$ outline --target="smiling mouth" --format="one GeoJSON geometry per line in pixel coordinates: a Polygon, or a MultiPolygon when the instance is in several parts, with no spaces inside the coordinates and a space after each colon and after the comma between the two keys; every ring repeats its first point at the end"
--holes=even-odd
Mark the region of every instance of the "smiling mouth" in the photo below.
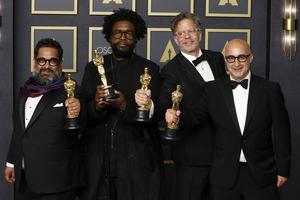
{"type": "Polygon", "coordinates": [[[188,45],[193,45],[194,43],[194,41],[187,41],[183,44],[188,45]]]}
{"type": "Polygon", "coordinates": [[[244,68],[240,67],[238,68],[233,68],[234,71],[240,71],[244,68]]]}

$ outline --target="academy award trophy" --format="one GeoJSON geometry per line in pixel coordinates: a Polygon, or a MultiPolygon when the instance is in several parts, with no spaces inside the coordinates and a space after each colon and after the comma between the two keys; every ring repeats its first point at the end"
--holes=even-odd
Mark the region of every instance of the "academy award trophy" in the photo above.
{"type": "Polygon", "coordinates": [[[99,75],[105,90],[106,94],[105,98],[108,99],[113,99],[118,98],[119,95],[115,93],[115,91],[112,85],[108,85],[107,80],[105,73],[104,64],[104,59],[102,55],[98,52],[98,49],[95,49],[94,51],[94,55],[93,62],[96,67],[97,67],[99,75]]]}
{"type": "MultiPolygon", "coordinates": [[[[167,124],[167,128],[166,132],[162,134],[162,138],[163,138],[166,140],[172,141],[176,141],[180,140],[180,137],[178,131],[178,124],[179,120],[175,123],[169,123],[167,124]]],[[[179,85],[177,85],[176,88],[176,90],[172,92],[171,96],[173,104],[172,105],[172,109],[178,111],[180,106],[180,103],[182,99],[183,95],[180,90],[181,90],[181,86],[179,85]]]]}
{"type": "MultiPolygon", "coordinates": [[[[78,115],[71,115],[68,113],[65,120],[64,129],[69,130],[79,129],[80,128],[79,124],[78,120],[79,121],[78,115]]],[[[76,82],[71,79],[71,74],[69,74],[67,75],[67,79],[64,83],[64,87],[67,94],[67,99],[72,98],[74,98],[74,93],[76,85],[76,82]]]]}
{"type": "MultiPolygon", "coordinates": [[[[142,122],[146,122],[149,121],[149,108],[147,108],[147,105],[143,105],[139,107],[138,106],[136,117],[136,121],[142,122]]],[[[148,89],[148,85],[149,85],[151,80],[151,76],[148,73],[148,68],[144,68],[144,75],[143,73],[140,77],[141,89],[147,91],[148,89]]]]}

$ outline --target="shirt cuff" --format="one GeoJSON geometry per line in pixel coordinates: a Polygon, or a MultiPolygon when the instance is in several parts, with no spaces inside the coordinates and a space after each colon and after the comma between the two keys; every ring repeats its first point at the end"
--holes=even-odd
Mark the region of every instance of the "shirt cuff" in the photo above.
{"type": "Polygon", "coordinates": [[[14,168],[14,164],[7,162],[6,163],[6,167],[14,168]]]}
{"type": "Polygon", "coordinates": [[[154,104],[152,100],[151,101],[151,106],[149,114],[149,118],[151,119],[154,113],[154,104]]]}

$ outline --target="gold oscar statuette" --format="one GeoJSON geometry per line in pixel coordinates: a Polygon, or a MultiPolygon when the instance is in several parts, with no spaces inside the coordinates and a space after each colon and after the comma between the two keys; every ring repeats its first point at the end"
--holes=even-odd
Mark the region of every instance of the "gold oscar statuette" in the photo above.
{"type": "Polygon", "coordinates": [[[106,77],[104,65],[104,59],[102,55],[98,52],[98,49],[95,49],[94,51],[94,55],[93,62],[94,64],[97,68],[102,84],[104,87],[106,94],[106,99],[113,99],[118,97],[118,94],[116,94],[114,89],[112,85],[108,85],[107,77],[106,77]]]}
{"type": "MultiPolygon", "coordinates": [[[[74,93],[76,85],[76,82],[71,78],[71,74],[69,74],[67,75],[67,79],[64,83],[64,87],[67,94],[67,99],[76,97],[75,96],[74,93]]],[[[77,129],[81,128],[79,126],[78,120],[78,116],[76,115],[72,115],[68,113],[68,115],[66,117],[64,128],[70,130],[77,129]]]]}
{"type": "MultiPolygon", "coordinates": [[[[168,123],[167,125],[167,129],[165,133],[161,136],[166,140],[172,141],[176,141],[180,140],[180,137],[178,131],[178,123],[179,121],[175,122],[177,123],[168,123]]],[[[172,92],[171,96],[172,104],[172,109],[178,111],[180,107],[180,102],[182,101],[183,95],[181,91],[181,87],[182,86],[178,85],[176,86],[176,90],[172,92]]]]}
{"type": "MultiPolygon", "coordinates": [[[[147,105],[143,105],[139,107],[138,107],[137,111],[136,120],[141,122],[145,122],[149,121],[149,107],[148,109],[147,105]]],[[[148,68],[144,68],[144,72],[140,77],[141,89],[147,91],[151,80],[151,77],[148,72],[148,68]]]]}

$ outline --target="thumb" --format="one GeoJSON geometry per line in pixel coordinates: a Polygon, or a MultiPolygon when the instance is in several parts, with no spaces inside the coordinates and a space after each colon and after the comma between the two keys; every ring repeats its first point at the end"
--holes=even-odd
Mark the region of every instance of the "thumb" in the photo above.
{"type": "Polygon", "coordinates": [[[151,95],[151,90],[148,89],[146,92],[146,94],[149,98],[151,95]]]}

